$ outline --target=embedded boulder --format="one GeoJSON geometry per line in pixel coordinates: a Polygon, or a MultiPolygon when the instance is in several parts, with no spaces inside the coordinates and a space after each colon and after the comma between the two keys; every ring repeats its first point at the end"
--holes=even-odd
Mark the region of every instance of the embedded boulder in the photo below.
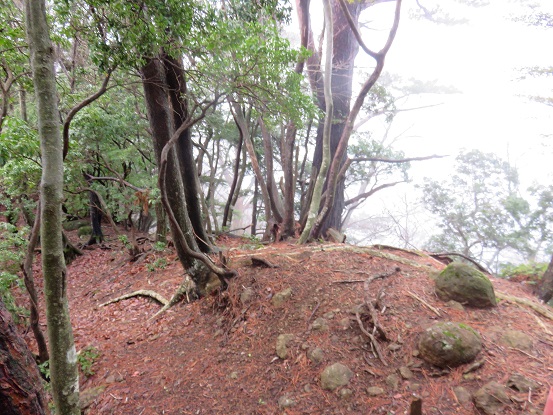
{"type": "Polygon", "coordinates": [[[347,385],[353,376],[354,374],[348,367],[340,363],[336,363],[326,367],[321,374],[321,385],[323,389],[328,390],[334,390],[339,387],[347,385]]]}
{"type": "Polygon", "coordinates": [[[510,401],[504,386],[494,381],[488,383],[478,390],[474,395],[474,400],[475,406],[485,414],[488,415],[495,415],[503,413],[505,406],[509,404],[510,401]]]}
{"type": "Polygon", "coordinates": [[[432,364],[439,367],[455,367],[473,361],[482,348],[482,343],[480,335],[472,328],[462,323],[444,322],[440,322],[435,324],[424,331],[420,337],[418,345],[419,353],[419,357],[432,364]]]}
{"type": "Polygon", "coordinates": [[[454,262],[450,264],[440,273],[435,282],[435,290],[439,298],[446,302],[452,300],[468,306],[480,308],[489,308],[497,305],[496,299],[492,283],[483,273],[468,265],[454,262]]]}

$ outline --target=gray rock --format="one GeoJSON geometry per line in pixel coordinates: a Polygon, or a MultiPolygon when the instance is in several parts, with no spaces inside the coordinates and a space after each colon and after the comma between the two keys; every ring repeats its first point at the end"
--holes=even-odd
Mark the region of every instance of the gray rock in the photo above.
{"type": "Polygon", "coordinates": [[[292,291],[291,287],[289,287],[284,290],[279,292],[274,295],[271,301],[272,301],[273,306],[278,308],[283,306],[285,302],[286,302],[290,299],[292,295],[292,291]]]}
{"type": "Polygon", "coordinates": [[[278,399],[278,403],[279,407],[284,408],[290,407],[295,405],[296,403],[293,399],[285,395],[283,396],[282,396],[278,399]]]}
{"type": "Polygon", "coordinates": [[[484,308],[493,307],[497,305],[493,287],[489,279],[481,272],[465,264],[455,262],[448,265],[440,274],[436,280],[435,287],[438,297],[444,301],[448,301],[453,300],[473,307],[484,308]]]}
{"type": "Polygon", "coordinates": [[[387,386],[393,390],[394,391],[396,391],[398,389],[400,381],[400,377],[396,374],[392,374],[388,376],[387,376],[385,381],[387,386]]]}
{"type": "Polygon", "coordinates": [[[246,287],[242,292],[240,295],[240,299],[241,303],[245,305],[250,303],[251,302],[253,298],[255,293],[252,287],[246,287]]]}
{"type": "Polygon", "coordinates": [[[286,359],[288,356],[288,347],[291,342],[295,339],[295,335],[291,334],[282,334],[277,337],[276,346],[276,352],[278,357],[282,359],[286,359]]]}
{"type": "Polygon", "coordinates": [[[353,392],[352,390],[347,388],[344,388],[340,390],[339,393],[341,399],[346,399],[350,398],[353,394],[353,392]]]}
{"type": "Polygon", "coordinates": [[[321,348],[315,347],[317,348],[311,349],[307,352],[307,356],[310,361],[316,364],[317,364],[321,363],[324,359],[324,352],[321,348]]]}
{"type": "Polygon", "coordinates": [[[369,396],[376,396],[381,395],[385,393],[384,389],[379,387],[368,387],[367,390],[367,394],[368,392],[369,396]]]}
{"type": "Polygon", "coordinates": [[[450,300],[445,304],[449,307],[455,310],[462,311],[466,310],[465,309],[463,305],[459,302],[454,300],[450,300]]]}
{"type": "Polygon", "coordinates": [[[515,390],[520,392],[527,393],[531,390],[535,390],[539,388],[540,384],[517,373],[511,375],[507,382],[507,387],[515,390]]]}
{"type": "Polygon", "coordinates": [[[474,400],[475,406],[487,415],[503,414],[503,409],[509,402],[509,398],[506,393],[505,387],[497,382],[493,381],[488,383],[478,390],[474,395],[474,400]]]}
{"type": "Polygon", "coordinates": [[[351,326],[351,322],[350,318],[346,317],[342,319],[338,322],[338,323],[342,330],[348,330],[351,326]]]}
{"type": "Polygon", "coordinates": [[[464,324],[449,322],[441,322],[435,324],[424,331],[421,335],[418,344],[418,348],[421,358],[434,365],[442,368],[449,367],[455,367],[473,361],[482,348],[482,342],[479,334],[470,327],[464,324]]]}
{"type": "Polygon", "coordinates": [[[533,341],[531,337],[524,333],[519,331],[513,330],[508,330],[503,333],[499,339],[499,343],[504,346],[520,349],[527,352],[531,352],[533,349],[533,341]]]}
{"type": "Polygon", "coordinates": [[[412,379],[414,376],[413,372],[407,367],[405,366],[403,366],[399,368],[399,372],[402,378],[406,380],[412,379]]]}
{"type": "Polygon", "coordinates": [[[353,376],[354,374],[348,367],[340,363],[336,363],[326,367],[321,374],[321,385],[323,389],[328,390],[334,390],[341,386],[347,385],[353,376]]]}
{"type": "Polygon", "coordinates": [[[458,401],[463,405],[467,404],[472,401],[472,394],[465,388],[461,386],[453,387],[453,391],[458,401]]]}
{"type": "Polygon", "coordinates": [[[319,331],[324,332],[329,330],[329,328],[328,323],[326,319],[322,317],[318,317],[320,318],[315,319],[312,324],[312,329],[316,331],[319,331]]]}

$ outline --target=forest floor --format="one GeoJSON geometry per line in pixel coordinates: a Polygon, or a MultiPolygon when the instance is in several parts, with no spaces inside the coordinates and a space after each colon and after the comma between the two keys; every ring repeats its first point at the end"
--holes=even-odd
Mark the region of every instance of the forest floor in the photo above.
{"type": "MultiPolygon", "coordinates": [[[[227,238],[217,241],[229,260],[229,267],[239,272],[225,292],[189,303],[181,303],[158,317],[151,319],[161,306],[151,298],[135,297],[103,306],[110,299],[141,289],[154,290],[169,299],[183,279],[183,271],[173,250],[155,251],[145,242],[144,253],[137,262],[129,262],[126,250],[116,237],[109,236],[104,246],[91,246],[68,267],[68,293],[77,351],[91,346],[100,352],[99,357],[90,360],[92,375],[81,375],[81,391],[86,402],[86,414],[405,414],[414,398],[421,397],[423,414],[479,414],[471,399],[454,393],[460,386],[472,393],[492,380],[505,384],[512,374],[518,373],[539,383],[540,387],[525,393],[509,390],[509,400],[500,412],[504,414],[541,414],[548,390],[553,382],[553,322],[525,306],[503,300],[493,309],[459,309],[442,302],[435,296],[432,279],[445,265],[422,253],[412,253],[387,247],[360,248],[341,244],[316,244],[301,246],[286,241],[264,247],[246,239],[227,238]],[[467,365],[445,371],[437,369],[417,358],[417,337],[428,326],[443,320],[467,323],[482,335],[484,347],[479,357],[485,364],[470,373],[464,373],[467,365]],[[379,359],[365,334],[361,331],[355,313],[363,303],[379,296],[379,322],[386,333],[386,340],[378,340],[383,356],[379,359]],[[320,376],[325,367],[337,362],[347,365],[355,374],[347,385],[334,391],[322,390],[320,376]],[[532,338],[533,346],[530,352],[499,344],[497,338],[505,330],[521,330],[532,338]],[[277,357],[276,343],[280,334],[293,334],[287,345],[287,358],[277,357]],[[291,287],[291,297],[279,306],[274,305],[273,296],[291,287]],[[269,261],[274,267],[256,266],[250,261],[253,256],[269,261]],[[313,357],[315,347],[320,353],[313,357]]],[[[536,302],[527,284],[492,278],[496,291],[536,302]]],[[[35,264],[35,278],[41,287],[40,268],[35,264]]],[[[30,331],[26,336],[31,348],[34,342],[30,331]]],[[[367,329],[371,327],[365,315],[361,320],[367,329]]]]}

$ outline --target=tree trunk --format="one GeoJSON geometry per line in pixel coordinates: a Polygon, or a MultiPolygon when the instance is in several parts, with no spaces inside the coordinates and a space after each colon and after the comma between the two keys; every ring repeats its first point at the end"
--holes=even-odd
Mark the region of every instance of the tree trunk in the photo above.
{"type": "Polygon", "coordinates": [[[324,0],[324,13],[326,25],[326,53],[325,68],[324,91],[326,106],[326,114],[324,122],[321,168],[315,183],[306,224],[299,239],[298,243],[305,243],[311,239],[311,233],[317,217],[317,213],[320,205],[323,188],[323,184],[326,180],[326,175],[331,159],[330,144],[333,119],[333,110],[332,77],[330,75],[332,67],[332,59],[333,39],[334,41],[332,20],[333,12],[330,4],[330,0],[324,0]]]}
{"type": "Polygon", "coordinates": [[[236,151],[236,155],[233,172],[233,178],[229,192],[229,196],[225,205],[223,217],[222,226],[224,228],[231,225],[231,216],[230,212],[233,206],[232,202],[234,198],[235,192],[239,192],[238,182],[240,173],[240,168],[242,157],[242,147],[244,140],[243,134],[245,134],[241,128],[238,128],[239,134],[239,138],[236,151]]]}
{"type": "Polygon", "coordinates": [[[80,415],[79,400],[79,382],[77,366],[77,355],[74,343],[66,291],[67,279],[63,252],[62,229],[63,172],[63,143],[60,127],[53,54],[53,48],[49,37],[44,0],[26,1],[26,21],[37,106],[38,123],[42,157],[41,204],[41,230],[42,262],[50,354],[50,364],[52,391],[57,413],[65,415],[80,415]]]}
{"type": "Polygon", "coordinates": [[[156,224],[156,235],[155,242],[166,243],[167,229],[167,221],[166,214],[164,210],[161,202],[156,202],[155,207],[157,221],[156,224]]]}
{"type": "MultiPolygon", "coordinates": [[[[206,266],[196,258],[188,253],[191,251],[200,252],[188,214],[187,203],[183,186],[181,173],[174,149],[170,149],[168,154],[164,180],[165,186],[161,191],[166,193],[167,202],[172,211],[175,221],[169,220],[170,227],[178,257],[183,267],[195,283],[197,291],[200,295],[204,294],[210,279],[210,273],[206,266]],[[182,231],[183,240],[179,231],[182,231]]],[[[166,88],[167,84],[164,67],[161,61],[155,58],[148,58],[141,70],[142,74],[144,92],[150,125],[152,132],[154,148],[158,165],[161,169],[162,157],[162,151],[171,138],[173,131],[173,120],[170,114],[171,108],[166,88]]],[[[168,207],[164,205],[166,212],[168,207]]]]}
{"type": "Polygon", "coordinates": [[[97,194],[93,191],[89,191],[89,208],[92,231],[90,238],[86,245],[93,245],[97,243],[102,243],[104,239],[101,227],[102,216],[101,203],[97,194]]]}
{"type": "MultiPolygon", "coordinates": [[[[184,188],[188,216],[193,227],[196,240],[198,246],[202,252],[207,253],[211,252],[211,247],[209,243],[209,238],[205,230],[204,223],[202,216],[200,198],[200,189],[198,181],[198,175],[193,154],[193,148],[191,136],[191,131],[188,127],[180,136],[176,146],[176,153],[182,177],[182,181],[184,188]]],[[[173,117],[173,129],[175,130],[189,117],[186,97],[187,90],[183,67],[181,62],[167,55],[163,55],[163,61],[165,69],[168,91],[173,117]]]]}
{"type": "Polygon", "coordinates": [[[538,285],[537,290],[537,297],[545,303],[548,303],[553,297],[553,255],[552,258],[547,269],[538,285]]]}
{"type": "Polygon", "coordinates": [[[2,415],[33,415],[48,414],[49,412],[40,374],[34,358],[25,341],[18,333],[10,313],[6,309],[0,297],[0,408],[2,415]]]}
{"type": "Polygon", "coordinates": [[[35,286],[32,267],[34,259],[34,251],[38,243],[40,231],[40,202],[39,202],[27,249],[25,259],[22,268],[24,276],[24,282],[30,298],[30,325],[37,343],[38,353],[38,361],[41,364],[49,360],[49,355],[45,338],[40,326],[40,311],[38,305],[38,297],[35,286]]]}

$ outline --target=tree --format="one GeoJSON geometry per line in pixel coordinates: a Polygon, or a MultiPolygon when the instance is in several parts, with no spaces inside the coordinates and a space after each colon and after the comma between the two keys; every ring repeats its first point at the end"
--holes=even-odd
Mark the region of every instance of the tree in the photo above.
{"type": "Polygon", "coordinates": [[[18,332],[10,314],[5,307],[2,299],[0,296],[0,382],[2,386],[0,390],[0,407],[3,415],[40,415],[49,413],[47,402],[39,371],[32,354],[25,341],[18,332]]]}
{"type": "MultiPolygon", "coordinates": [[[[368,95],[382,72],[386,55],[393,42],[399,23],[401,1],[397,1],[392,25],[386,43],[379,52],[375,52],[366,47],[357,28],[360,13],[368,4],[347,4],[341,0],[335,0],[333,8],[333,24],[336,37],[333,42],[333,60],[332,71],[324,76],[332,76],[333,96],[335,102],[332,116],[336,119],[332,125],[330,144],[331,165],[325,183],[325,199],[312,229],[307,230],[311,238],[323,236],[326,229],[333,227],[340,228],[344,203],[343,185],[344,175],[339,174],[345,162],[346,152],[356,119],[368,95]],[[375,61],[375,67],[363,84],[350,110],[352,91],[353,62],[359,47],[375,61]]],[[[316,97],[319,108],[324,109],[323,76],[318,65],[319,56],[315,48],[313,36],[308,27],[301,27],[300,31],[308,31],[308,46],[313,55],[307,63],[311,87],[316,97]]],[[[318,129],[317,140],[312,173],[312,186],[318,174],[323,152],[323,123],[321,122],[318,129]]],[[[309,1],[300,1],[297,9],[301,9],[300,17],[308,13],[309,1]]],[[[305,19],[300,19],[301,24],[305,25],[305,19]]],[[[308,217],[304,213],[302,222],[308,217]]]]}
{"type": "Polygon", "coordinates": [[[50,359],[51,378],[54,402],[58,412],[63,415],[80,414],[79,401],[79,382],[77,366],[77,357],[70,320],[67,293],[67,278],[63,251],[62,230],[61,226],[63,193],[63,144],[60,128],[53,53],[46,16],[45,1],[26,1],[26,14],[27,34],[31,56],[31,63],[37,103],[37,109],[42,158],[41,202],[41,225],[42,267],[44,278],[50,359]]]}
{"type": "Polygon", "coordinates": [[[519,188],[518,173],[514,167],[494,155],[474,150],[459,154],[456,160],[456,172],[449,180],[440,182],[427,179],[423,187],[423,203],[430,212],[438,217],[441,233],[433,237],[428,244],[428,249],[435,251],[457,251],[466,256],[483,261],[493,269],[497,270],[499,257],[505,251],[519,255],[526,261],[532,261],[543,251],[552,236],[548,221],[547,189],[535,189],[536,201],[532,201],[529,196],[523,197],[519,188]]]}

